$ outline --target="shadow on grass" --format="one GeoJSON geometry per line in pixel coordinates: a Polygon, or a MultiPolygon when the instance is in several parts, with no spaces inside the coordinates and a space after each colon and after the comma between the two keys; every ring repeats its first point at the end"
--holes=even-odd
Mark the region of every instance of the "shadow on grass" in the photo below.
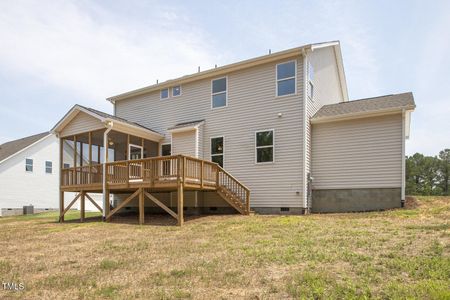
{"type": "MultiPolygon", "coordinates": [[[[145,214],[144,225],[157,226],[177,226],[177,220],[167,214],[145,214]]],[[[138,213],[132,212],[127,213],[123,213],[112,216],[109,222],[110,223],[122,224],[139,225],[139,217],[138,213]]],[[[186,223],[192,222],[210,216],[208,215],[190,215],[184,217],[185,224],[186,223]]],[[[85,217],[84,223],[102,222],[102,216],[98,215],[97,216],[85,217]]],[[[65,218],[64,223],[80,223],[80,219],[79,215],[77,216],[72,215],[68,218],[65,218]]],[[[58,220],[55,220],[55,223],[58,223],[58,220]]]]}

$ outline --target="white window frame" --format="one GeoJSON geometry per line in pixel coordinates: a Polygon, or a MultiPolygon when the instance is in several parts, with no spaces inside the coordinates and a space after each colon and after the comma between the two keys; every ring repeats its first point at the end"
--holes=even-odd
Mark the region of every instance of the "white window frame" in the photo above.
{"type": "Polygon", "coordinates": [[[165,89],[160,89],[160,100],[164,100],[169,99],[170,95],[170,88],[163,88],[165,89]],[[163,90],[167,90],[167,97],[163,98],[162,96],[162,92],[163,90]]]}
{"type": "Polygon", "coordinates": [[[141,158],[139,159],[143,159],[143,147],[141,145],[137,145],[133,144],[130,143],[128,146],[128,160],[131,160],[131,147],[138,148],[140,149],[141,153],[141,158]]]}
{"type": "Polygon", "coordinates": [[[220,109],[228,107],[228,76],[225,76],[221,77],[215,78],[211,80],[211,109],[220,109]],[[225,92],[221,92],[213,93],[213,81],[214,81],[226,78],[224,79],[226,79],[225,101],[225,105],[223,106],[217,107],[213,107],[213,96],[216,95],[224,93],[225,92]]]}
{"type": "Polygon", "coordinates": [[[262,129],[264,130],[259,130],[255,131],[254,137],[255,137],[254,145],[255,147],[255,164],[259,164],[257,165],[264,164],[271,164],[275,163],[275,129],[262,129]],[[273,138],[273,142],[272,146],[257,146],[257,133],[263,132],[267,132],[268,131],[272,131],[273,138]],[[268,148],[271,147],[273,148],[273,154],[272,161],[268,162],[258,162],[257,159],[257,149],[262,148],[268,148]]]}
{"type": "Polygon", "coordinates": [[[63,169],[66,169],[70,168],[70,163],[63,163],[63,169]]]}
{"type": "Polygon", "coordinates": [[[181,85],[177,85],[172,87],[171,88],[171,96],[175,98],[176,97],[178,97],[182,95],[182,87],[181,85]],[[180,91],[180,94],[178,95],[174,95],[174,91],[173,93],[175,87],[179,87],[180,91]]]}
{"type": "Polygon", "coordinates": [[[45,161],[45,173],[48,174],[53,174],[53,165],[52,161],[45,161]],[[50,163],[51,164],[50,169],[51,172],[47,172],[47,163],[50,163]]]}
{"type": "Polygon", "coordinates": [[[278,99],[279,98],[290,96],[297,95],[297,60],[289,60],[291,61],[286,61],[276,64],[275,69],[276,73],[275,80],[276,85],[275,86],[275,95],[278,99]],[[279,96],[278,93],[278,82],[281,81],[289,80],[290,79],[294,79],[294,93],[290,94],[283,95],[279,96]],[[278,66],[283,64],[292,63],[293,61],[295,69],[294,72],[294,76],[281,79],[278,79],[278,66]]]}
{"type": "Polygon", "coordinates": [[[222,155],[223,159],[222,158],[223,164],[223,169],[225,166],[225,136],[212,136],[214,137],[210,137],[210,148],[209,146],[210,152],[210,159],[212,163],[212,158],[213,156],[217,156],[222,155]],[[216,139],[214,138],[222,138],[223,142],[223,149],[222,154],[212,154],[212,139],[216,139]]]}
{"type": "Polygon", "coordinates": [[[30,158],[26,158],[25,161],[25,171],[31,173],[34,171],[34,160],[30,158]],[[31,160],[31,167],[31,171],[27,170],[27,166],[29,166],[30,164],[27,163],[27,160],[31,160]]]}

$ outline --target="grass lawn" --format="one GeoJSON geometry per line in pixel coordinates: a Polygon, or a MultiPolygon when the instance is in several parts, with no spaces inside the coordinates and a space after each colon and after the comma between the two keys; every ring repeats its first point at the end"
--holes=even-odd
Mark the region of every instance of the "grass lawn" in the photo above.
{"type": "MultiPolygon", "coordinates": [[[[0,298],[55,299],[94,298],[117,298],[172,299],[176,298],[225,299],[247,298],[251,299],[310,298],[322,299],[339,298],[395,298],[450,299],[450,197],[420,197],[417,207],[383,212],[297,216],[207,216],[188,220],[184,227],[166,226],[170,217],[147,217],[148,225],[141,226],[132,224],[91,222],[81,224],[76,222],[56,223],[56,213],[51,213],[29,216],[0,218],[0,281],[26,284],[24,291],[4,291],[0,285],[0,298]]],[[[76,212],[71,212],[66,219],[79,217],[76,212]]]]}

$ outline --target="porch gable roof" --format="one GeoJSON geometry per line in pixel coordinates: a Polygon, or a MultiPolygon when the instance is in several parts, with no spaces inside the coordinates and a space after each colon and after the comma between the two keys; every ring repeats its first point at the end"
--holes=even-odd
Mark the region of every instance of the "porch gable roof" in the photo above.
{"type": "Polygon", "coordinates": [[[81,112],[85,113],[92,117],[97,119],[107,127],[113,127],[119,131],[132,131],[133,134],[136,133],[139,135],[151,136],[153,139],[160,140],[164,138],[164,136],[158,132],[142,125],[110,114],[87,107],[76,104],[65,115],[51,130],[52,133],[59,133],[81,112]]]}

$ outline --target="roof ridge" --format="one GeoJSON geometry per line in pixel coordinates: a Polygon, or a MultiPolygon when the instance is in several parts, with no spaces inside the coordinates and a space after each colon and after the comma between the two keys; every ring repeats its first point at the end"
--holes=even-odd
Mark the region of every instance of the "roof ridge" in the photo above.
{"type": "Polygon", "coordinates": [[[51,133],[48,131],[44,131],[46,132],[40,132],[42,133],[35,134],[28,136],[13,140],[8,141],[4,143],[0,144],[0,148],[6,144],[14,142],[16,142],[30,138],[40,136],[38,135],[49,134],[51,133]]]}

